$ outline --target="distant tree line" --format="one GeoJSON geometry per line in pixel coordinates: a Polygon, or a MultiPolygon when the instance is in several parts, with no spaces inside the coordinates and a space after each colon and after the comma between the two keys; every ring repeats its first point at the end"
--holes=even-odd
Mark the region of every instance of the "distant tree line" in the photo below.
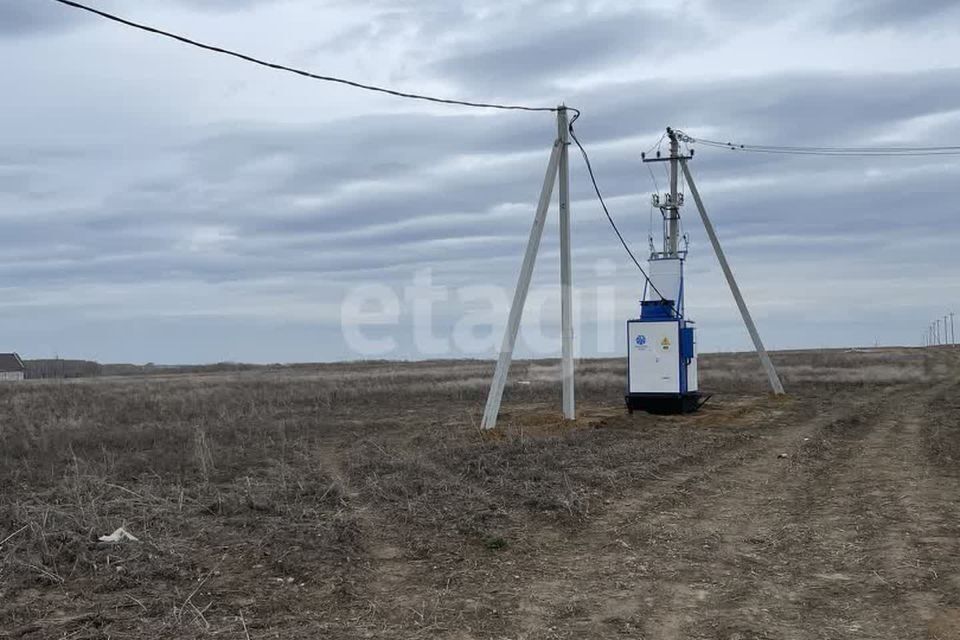
{"type": "Polygon", "coordinates": [[[292,365],[260,365],[232,362],[223,362],[199,365],[160,365],[152,363],[138,364],[117,363],[113,364],[103,364],[93,361],[57,359],[37,359],[23,361],[26,368],[25,375],[26,379],[54,379],[111,376],[161,375],[165,374],[237,372],[268,368],[314,368],[316,364],[304,363],[292,365]]]}
{"type": "Polygon", "coordinates": [[[108,364],[102,365],[103,375],[114,376],[145,375],[154,375],[190,373],[238,372],[261,368],[261,365],[255,365],[231,362],[222,362],[213,364],[195,365],[160,365],[149,363],[143,365],[131,364],[108,364]]]}
{"type": "Polygon", "coordinates": [[[26,379],[56,379],[86,377],[94,377],[103,375],[103,367],[99,362],[80,360],[50,359],[41,359],[37,360],[24,360],[26,379]]]}

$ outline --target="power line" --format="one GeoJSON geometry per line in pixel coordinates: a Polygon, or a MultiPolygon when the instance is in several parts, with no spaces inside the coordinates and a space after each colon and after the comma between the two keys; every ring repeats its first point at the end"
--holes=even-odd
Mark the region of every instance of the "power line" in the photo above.
{"type": "Polygon", "coordinates": [[[628,245],[610,213],[605,202],[595,177],[591,162],[585,149],[574,132],[573,124],[580,115],[578,112],[569,123],[569,131],[571,138],[577,145],[583,157],[593,188],[606,217],[626,252],[646,280],[646,284],[650,286],[662,301],[670,302],[672,309],[679,318],[681,315],[675,305],[664,296],[654,284],[628,245]]]}
{"type": "Polygon", "coordinates": [[[658,141],[651,146],[646,152],[648,154],[652,152],[655,148],[659,151],[661,145],[666,136],[666,130],[660,137],[658,141]]]}
{"type": "Polygon", "coordinates": [[[649,165],[646,165],[653,183],[655,192],[658,193],[660,192],[659,185],[656,179],[656,177],[652,169],[649,165]]]}
{"type": "MultiPolygon", "coordinates": [[[[104,19],[126,26],[208,51],[236,58],[257,65],[294,74],[316,80],[340,84],[364,90],[381,93],[397,97],[467,107],[534,112],[556,112],[561,108],[566,108],[575,113],[569,124],[570,135],[582,153],[595,192],[608,220],[624,248],[645,279],[647,284],[665,301],[667,300],[653,283],[635,256],[619,230],[606,205],[596,180],[588,154],[574,132],[573,123],[582,115],[578,109],[570,107],[540,107],[525,105],[480,102],[441,98],[424,94],[405,92],[333,76],[322,75],[276,63],[267,61],[239,52],[208,44],[180,35],[118,16],[72,0],[52,0],[63,5],[90,13],[104,19]]],[[[674,305],[673,310],[680,315],[674,305]]]]}
{"type": "MultiPolygon", "coordinates": [[[[264,60],[231,50],[197,41],[190,38],[137,22],[70,0],[52,0],[63,5],[88,12],[104,19],[205,50],[233,57],[254,64],[272,69],[291,73],[316,80],[340,84],[364,90],[386,94],[398,97],[444,104],[479,108],[536,112],[556,112],[559,107],[541,107],[524,105],[477,102],[443,98],[422,94],[405,92],[333,76],[322,75],[264,60]]],[[[576,109],[570,109],[579,114],[576,109]]]]}
{"type": "Polygon", "coordinates": [[[705,138],[696,138],[684,132],[678,130],[682,140],[691,143],[697,143],[705,146],[743,152],[794,155],[836,156],[851,157],[888,157],[946,156],[960,155],[960,145],[936,146],[868,147],[827,147],[772,145],[757,145],[718,141],[705,138]]]}

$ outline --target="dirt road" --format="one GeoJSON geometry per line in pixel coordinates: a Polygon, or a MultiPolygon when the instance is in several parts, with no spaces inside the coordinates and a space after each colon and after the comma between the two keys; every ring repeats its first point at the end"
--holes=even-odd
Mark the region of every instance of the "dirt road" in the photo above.
{"type": "Polygon", "coordinates": [[[731,442],[675,464],[652,468],[656,481],[612,503],[581,534],[541,545],[530,566],[537,579],[513,587],[529,637],[550,636],[542,630],[552,627],[556,637],[710,638],[927,638],[930,628],[944,639],[960,637],[960,508],[960,477],[931,463],[924,432],[933,420],[958,418],[942,414],[945,398],[959,391],[956,384],[894,386],[879,393],[846,392],[830,397],[812,416],[797,415],[807,398],[796,399],[781,412],[748,426],[757,436],[731,442]]]}

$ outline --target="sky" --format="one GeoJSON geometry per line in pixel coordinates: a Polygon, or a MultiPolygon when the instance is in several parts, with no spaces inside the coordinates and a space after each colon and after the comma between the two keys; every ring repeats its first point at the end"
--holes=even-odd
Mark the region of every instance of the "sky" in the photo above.
{"type": "MultiPolygon", "coordinates": [[[[46,0],[0,0],[0,57],[5,60],[0,134],[0,348],[29,358],[64,357],[113,362],[297,362],[371,358],[496,357],[557,125],[553,113],[489,111],[409,101],[271,71],[125,28],[46,0]]],[[[641,262],[649,254],[650,194],[666,187],[665,165],[643,165],[639,154],[655,147],[667,125],[700,137],[759,144],[839,146],[960,145],[960,10],[956,2],[677,0],[666,2],[611,0],[366,0],[88,0],[93,6],[215,44],[326,75],[458,99],[579,108],[576,133],[589,152],[611,212],[641,262]]],[[[832,158],[738,153],[695,145],[691,169],[763,338],[771,349],[917,344],[929,322],[960,307],[959,157],[832,158]]],[[[577,354],[623,356],[626,319],[636,316],[644,281],[611,230],[595,197],[583,162],[575,148],[570,155],[577,354]]],[[[688,240],[686,315],[697,321],[700,351],[746,350],[751,344],[691,202],[681,211],[688,240]]],[[[555,196],[540,249],[517,354],[544,357],[559,353],[559,247],[555,196]]]]}

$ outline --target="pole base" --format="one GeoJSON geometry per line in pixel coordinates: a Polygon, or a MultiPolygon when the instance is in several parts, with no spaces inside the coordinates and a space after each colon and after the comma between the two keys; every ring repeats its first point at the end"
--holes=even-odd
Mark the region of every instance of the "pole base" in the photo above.
{"type": "Polygon", "coordinates": [[[682,394],[665,394],[631,393],[625,395],[625,401],[628,412],[632,413],[638,410],[653,414],[664,415],[694,413],[700,408],[702,395],[697,392],[682,394]]]}

